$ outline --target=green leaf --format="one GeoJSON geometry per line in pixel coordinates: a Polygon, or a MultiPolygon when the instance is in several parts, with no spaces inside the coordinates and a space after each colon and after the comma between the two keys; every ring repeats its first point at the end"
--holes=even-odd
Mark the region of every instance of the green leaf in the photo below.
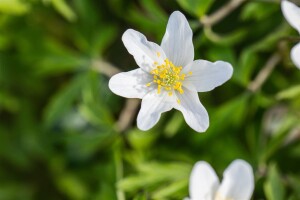
{"type": "Polygon", "coordinates": [[[0,112],[3,109],[7,110],[11,112],[17,112],[20,108],[20,103],[17,97],[16,97],[5,91],[0,90],[0,112]]]}
{"type": "Polygon", "coordinates": [[[82,181],[81,181],[75,176],[71,174],[67,174],[68,173],[64,174],[60,175],[62,176],[57,177],[56,182],[58,186],[59,189],[68,196],[70,197],[70,199],[78,200],[82,199],[86,199],[86,198],[88,194],[87,189],[83,183],[82,181]]]}
{"type": "MultiPolygon", "coordinates": [[[[295,200],[300,199],[300,181],[297,174],[295,173],[291,174],[290,173],[287,177],[287,179],[289,183],[289,184],[293,190],[294,192],[294,198],[291,198],[291,200],[295,200]]],[[[299,156],[300,155],[298,152],[297,156],[299,156]]],[[[300,151],[300,146],[299,149],[300,151]]]]}
{"type": "Polygon", "coordinates": [[[166,20],[167,16],[162,8],[158,3],[156,0],[141,0],[142,3],[144,8],[145,8],[145,10],[158,20],[162,20],[162,21],[166,20]]]}
{"type": "Polygon", "coordinates": [[[100,88],[101,84],[99,76],[96,72],[92,71],[91,70],[88,74],[87,81],[86,79],[86,84],[83,88],[82,92],[83,102],[79,105],[79,110],[83,117],[92,124],[99,127],[105,128],[112,129],[114,125],[114,118],[112,115],[111,111],[107,106],[103,98],[100,97],[100,93],[103,88],[100,88]]]}
{"type": "Polygon", "coordinates": [[[154,132],[149,131],[145,132],[138,129],[132,129],[128,134],[128,140],[132,147],[138,150],[141,150],[150,148],[156,140],[156,139],[158,136],[159,135],[154,132]]]}
{"type": "Polygon", "coordinates": [[[230,47],[224,46],[214,45],[216,46],[212,46],[207,52],[207,56],[212,62],[220,60],[225,61],[231,63],[235,68],[237,64],[236,56],[235,58],[235,52],[230,47]]]}
{"type": "Polygon", "coordinates": [[[136,195],[133,199],[134,200],[147,200],[148,199],[146,195],[142,194],[140,194],[136,195]]]}
{"type": "Polygon", "coordinates": [[[53,0],[51,1],[55,9],[63,16],[67,19],[67,20],[72,22],[76,20],[77,17],[73,10],[69,6],[65,1],[66,0],[53,0]]]}
{"type": "Polygon", "coordinates": [[[212,4],[216,0],[177,0],[177,1],[182,8],[187,12],[198,17],[201,17],[205,15],[209,9],[212,4]]]}
{"type": "Polygon", "coordinates": [[[134,175],[132,176],[128,176],[120,181],[118,182],[117,187],[121,189],[128,192],[131,192],[139,190],[139,189],[149,187],[149,185],[159,184],[165,180],[165,177],[160,176],[146,175],[134,175]]]}
{"type": "Polygon", "coordinates": [[[167,137],[173,137],[177,132],[178,134],[178,131],[183,123],[184,123],[184,119],[181,113],[177,112],[176,113],[175,112],[170,120],[169,118],[169,120],[166,126],[165,125],[164,133],[165,133],[167,137]]]}
{"type": "Polygon", "coordinates": [[[30,7],[31,6],[27,3],[24,3],[24,1],[16,0],[0,0],[0,13],[11,14],[17,15],[21,15],[27,13],[29,11],[30,7]]]}
{"type": "Polygon", "coordinates": [[[164,176],[169,179],[172,180],[180,179],[180,178],[188,176],[191,169],[191,167],[189,164],[178,162],[168,163],[149,162],[145,163],[142,163],[137,166],[138,171],[145,174],[154,175],[164,176]]]}
{"type": "Polygon", "coordinates": [[[295,127],[295,124],[299,123],[299,117],[292,114],[288,114],[290,115],[284,116],[282,120],[278,122],[276,122],[278,127],[274,133],[271,135],[273,136],[266,147],[266,148],[260,155],[262,161],[265,162],[280,150],[282,147],[291,130],[295,127]]]}
{"type": "Polygon", "coordinates": [[[92,54],[92,56],[96,57],[100,54],[101,56],[110,44],[111,45],[112,42],[116,40],[116,35],[117,37],[118,30],[116,26],[108,25],[103,25],[106,27],[105,29],[101,28],[96,31],[95,32],[92,43],[90,46],[92,54]]]}
{"type": "Polygon", "coordinates": [[[114,187],[111,185],[105,182],[103,182],[102,181],[101,186],[98,190],[98,192],[95,197],[94,195],[91,199],[96,200],[113,199],[111,200],[117,199],[116,194],[115,187],[114,187]]]}
{"type": "Polygon", "coordinates": [[[34,187],[31,186],[33,185],[26,184],[22,184],[22,183],[10,180],[3,183],[0,186],[0,199],[5,200],[3,199],[9,200],[16,199],[29,200],[34,198],[34,187]],[[19,192],[16,192],[17,191],[19,192]]]}
{"type": "Polygon", "coordinates": [[[284,186],[277,168],[274,164],[269,167],[269,168],[267,180],[265,184],[264,185],[264,189],[267,199],[268,200],[284,200],[285,198],[285,191],[284,186]]]}
{"type": "Polygon", "coordinates": [[[277,3],[269,2],[250,2],[246,4],[242,12],[241,18],[244,20],[247,20],[254,19],[258,21],[270,16],[271,15],[278,10],[278,5],[277,3]]]}
{"type": "Polygon", "coordinates": [[[186,188],[188,184],[188,179],[181,179],[183,180],[178,180],[164,187],[158,189],[153,192],[153,198],[156,199],[160,199],[169,197],[170,198],[172,196],[176,196],[175,194],[182,190],[186,188]]]}
{"type": "Polygon", "coordinates": [[[295,85],[297,86],[293,86],[289,88],[285,89],[284,90],[279,92],[276,96],[276,97],[278,100],[289,99],[299,98],[300,96],[300,85],[295,85]]]}
{"type": "Polygon", "coordinates": [[[234,78],[239,81],[242,85],[246,86],[249,84],[250,80],[251,79],[256,66],[258,63],[259,59],[258,52],[264,52],[269,51],[275,48],[276,48],[277,42],[283,37],[284,37],[289,29],[290,28],[285,25],[287,24],[283,24],[278,27],[271,33],[269,34],[261,40],[258,41],[252,45],[246,48],[243,49],[245,49],[242,53],[239,60],[238,67],[239,68],[235,68],[234,78]]]}
{"type": "Polygon", "coordinates": [[[148,32],[148,34],[150,33],[154,34],[158,37],[157,38],[162,36],[164,34],[167,21],[167,16],[161,11],[160,10],[162,9],[157,10],[154,12],[148,8],[147,9],[147,5],[151,7],[157,7],[157,5],[152,1],[154,0],[144,0],[143,5],[142,3],[143,9],[144,10],[138,9],[131,9],[128,14],[124,16],[125,18],[126,19],[137,26],[141,27],[141,29],[148,32]]]}
{"type": "Polygon", "coordinates": [[[47,125],[51,125],[59,120],[66,111],[68,111],[76,99],[80,96],[81,92],[81,90],[85,84],[86,82],[86,76],[85,74],[75,78],[66,86],[53,96],[46,108],[44,113],[44,117],[47,125]]]}
{"type": "MultiPolygon", "coordinates": [[[[209,129],[208,128],[208,132],[213,132],[217,134],[218,134],[222,133],[224,128],[226,127],[230,127],[232,128],[236,126],[238,127],[243,121],[247,116],[245,114],[249,108],[249,101],[251,96],[247,93],[244,93],[229,101],[224,104],[220,107],[214,112],[213,113],[211,117],[211,125],[209,129]],[[230,121],[227,120],[230,118],[230,121]]],[[[207,134],[206,138],[207,137],[211,137],[212,135],[207,134]]]]}
{"type": "Polygon", "coordinates": [[[82,55],[80,55],[72,49],[60,43],[55,40],[46,38],[43,43],[41,50],[37,52],[38,56],[34,57],[33,62],[37,62],[37,67],[34,72],[39,76],[60,75],[64,73],[77,71],[80,69],[89,67],[89,60],[82,55]],[[39,58],[42,57],[43,59],[39,58]]]}
{"type": "Polygon", "coordinates": [[[82,116],[90,123],[96,126],[104,128],[113,128],[113,121],[111,116],[107,109],[103,108],[103,105],[101,106],[94,104],[80,104],[79,107],[79,111],[82,116]]]}
{"type": "Polygon", "coordinates": [[[243,51],[239,59],[237,67],[235,68],[235,72],[233,75],[235,80],[236,80],[242,85],[246,88],[251,80],[253,73],[258,62],[258,57],[256,53],[253,50],[247,49],[243,51]]]}
{"type": "Polygon", "coordinates": [[[274,48],[277,48],[278,42],[281,39],[286,36],[290,29],[289,25],[287,23],[283,23],[274,29],[274,30],[261,40],[257,41],[257,42],[249,48],[252,50],[258,52],[260,52],[274,50],[274,48]]]}
{"type": "MultiPolygon", "coordinates": [[[[173,182],[178,180],[185,179],[188,177],[191,169],[190,165],[183,163],[169,163],[165,164],[161,163],[152,162],[150,163],[143,163],[138,165],[137,168],[140,174],[127,177],[118,182],[118,187],[126,191],[135,191],[140,189],[144,189],[151,186],[151,188],[159,186],[165,181],[169,182],[173,182]]],[[[172,188],[176,186],[172,186],[172,188]]],[[[163,193],[167,192],[168,191],[163,192],[163,193]]]]}
{"type": "Polygon", "coordinates": [[[224,34],[223,35],[215,33],[211,28],[207,27],[204,30],[205,36],[210,40],[215,43],[220,45],[229,46],[234,45],[238,43],[246,37],[248,33],[249,32],[245,29],[244,28],[238,29],[230,33],[224,34]]]}

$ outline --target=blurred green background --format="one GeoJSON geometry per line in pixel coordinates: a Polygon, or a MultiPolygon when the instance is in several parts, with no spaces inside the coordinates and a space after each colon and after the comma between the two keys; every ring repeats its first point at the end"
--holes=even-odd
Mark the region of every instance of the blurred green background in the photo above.
{"type": "Polygon", "coordinates": [[[236,0],[242,4],[214,24],[207,23],[207,19],[230,1],[204,0],[28,0],[0,0],[0,200],[58,200],[62,199],[81,200],[120,200],[181,199],[188,196],[188,183],[190,172],[195,162],[202,160],[208,161],[221,177],[224,170],[231,161],[238,158],[245,159],[253,166],[256,183],[253,199],[284,200],[300,200],[300,71],[291,63],[289,55],[291,47],[300,41],[298,35],[287,23],[280,12],[280,2],[275,0],[236,0]],[[198,94],[210,116],[210,127],[206,133],[198,134],[186,125],[180,112],[174,110],[165,114],[154,128],[146,132],[138,131],[135,121],[140,102],[115,96],[108,88],[109,77],[119,71],[127,71],[137,68],[133,58],[127,51],[120,40],[125,29],[132,28],[141,32],[150,40],[160,44],[169,15],[175,10],[179,10],[187,16],[194,33],[195,59],[204,59],[212,61],[223,60],[233,64],[234,74],[231,80],[211,92],[198,94]]]}

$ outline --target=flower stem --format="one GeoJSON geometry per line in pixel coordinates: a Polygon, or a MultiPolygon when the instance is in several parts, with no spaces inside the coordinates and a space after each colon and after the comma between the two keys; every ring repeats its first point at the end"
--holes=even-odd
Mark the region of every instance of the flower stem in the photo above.
{"type": "Polygon", "coordinates": [[[205,16],[200,20],[204,26],[210,27],[216,24],[229,14],[235,9],[241,5],[243,3],[247,1],[248,0],[232,0],[218,10],[212,14],[208,16],[205,16]]]}

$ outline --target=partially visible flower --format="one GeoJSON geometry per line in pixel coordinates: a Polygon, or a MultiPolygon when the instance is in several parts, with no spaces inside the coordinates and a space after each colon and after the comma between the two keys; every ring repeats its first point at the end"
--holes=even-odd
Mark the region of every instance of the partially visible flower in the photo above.
{"type": "MultiPolygon", "coordinates": [[[[290,25],[298,31],[300,35],[300,8],[298,7],[294,4],[286,0],[282,0],[281,5],[282,12],[284,16],[290,25]]],[[[300,43],[299,43],[293,47],[291,51],[291,58],[295,65],[300,69],[300,43]]]]}
{"type": "Polygon", "coordinates": [[[190,178],[190,183],[189,188],[190,198],[186,198],[185,200],[250,200],[254,189],[254,177],[252,168],[247,162],[238,159],[233,161],[223,173],[223,180],[221,184],[214,170],[208,163],[204,161],[200,161],[196,163],[192,171],[190,178]]]}
{"type": "Polygon", "coordinates": [[[214,63],[204,60],[194,60],[194,49],[192,41],[192,31],[185,16],[180,11],[176,11],[171,14],[169,19],[164,37],[160,46],[152,42],[147,41],[146,37],[142,34],[132,29],[127,30],[122,36],[122,40],[129,53],[133,56],[136,62],[140,68],[132,71],[117,74],[110,79],[109,83],[109,87],[115,94],[129,98],[138,98],[142,99],[141,107],[137,119],[137,127],[142,130],[147,130],[153,127],[158,121],[162,113],[170,110],[174,108],[182,112],[187,124],[196,131],[203,132],[209,127],[209,119],[207,111],[200,102],[197,92],[204,92],[209,91],[222,84],[231,78],[233,70],[232,66],[228,62],[218,61],[214,63]]]}

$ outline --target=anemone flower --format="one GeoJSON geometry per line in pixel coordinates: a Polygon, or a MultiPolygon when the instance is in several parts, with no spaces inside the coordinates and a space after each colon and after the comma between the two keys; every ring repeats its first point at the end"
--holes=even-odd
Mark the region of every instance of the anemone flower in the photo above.
{"type": "Polygon", "coordinates": [[[233,161],[224,172],[223,176],[223,180],[221,184],[215,172],[211,166],[207,162],[201,161],[197,162],[194,167],[191,173],[190,179],[190,183],[189,188],[190,198],[185,198],[185,200],[250,200],[254,189],[254,177],[252,168],[247,162],[238,159],[233,161]]]}
{"type": "MultiPolygon", "coordinates": [[[[298,7],[294,4],[286,0],[284,0],[281,2],[281,6],[282,12],[285,18],[291,26],[297,30],[300,34],[300,8],[298,7]]],[[[296,67],[300,69],[300,43],[298,43],[292,48],[291,53],[291,58],[296,67]]]]}
{"type": "Polygon", "coordinates": [[[203,132],[209,127],[209,119],[207,111],[200,102],[197,92],[204,92],[209,91],[222,84],[231,78],[233,71],[232,67],[228,62],[218,61],[213,63],[205,60],[194,60],[194,49],[192,41],[192,31],[185,16],[180,11],[176,11],[171,14],[169,19],[164,37],[160,46],[147,40],[145,36],[139,32],[131,29],[127,30],[122,36],[122,40],[129,53],[133,56],[139,68],[131,71],[117,74],[112,77],[109,82],[109,88],[116,94],[128,98],[138,98],[142,99],[141,107],[137,119],[137,127],[142,130],[147,130],[153,127],[158,121],[162,113],[170,110],[174,108],[182,112],[185,120],[189,126],[198,132],[203,132]]]}

